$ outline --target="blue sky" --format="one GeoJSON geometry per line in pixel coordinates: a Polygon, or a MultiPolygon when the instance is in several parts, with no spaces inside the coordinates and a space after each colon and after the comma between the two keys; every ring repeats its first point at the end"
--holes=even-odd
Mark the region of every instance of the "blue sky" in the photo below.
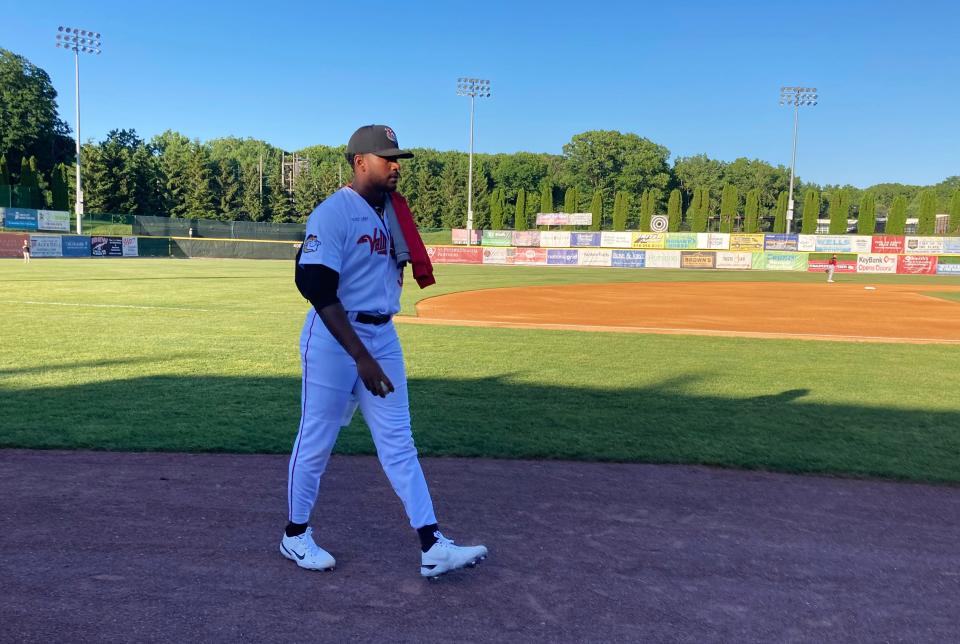
{"type": "Polygon", "coordinates": [[[99,140],[112,128],[133,128],[146,139],[169,128],[202,140],[225,136],[258,137],[291,151],[313,144],[339,145],[362,123],[383,122],[393,125],[403,146],[467,150],[470,100],[455,95],[457,76],[490,78],[494,96],[477,101],[475,151],[489,153],[527,151],[558,153],[574,134],[591,129],[613,129],[645,136],[679,156],[703,153],[725,161],[744,156],[789,166],[792,140],[792,112],[777,105],[780,85],[810,85],[820,89],[818,106],[801,109],[797,172],[804,180],[865,186],[881,182],[929,184],[960,173],[960,46],[960,9],[952,2],[665,2],[336,2],[77,2],[0,0],[0,46],[25,56],[51,74],[65,120],[74,127],[74,73],[72,56],[53,46],[58,24],[101,31],[104,54],[81,58],[82,138],[99,140]]]}

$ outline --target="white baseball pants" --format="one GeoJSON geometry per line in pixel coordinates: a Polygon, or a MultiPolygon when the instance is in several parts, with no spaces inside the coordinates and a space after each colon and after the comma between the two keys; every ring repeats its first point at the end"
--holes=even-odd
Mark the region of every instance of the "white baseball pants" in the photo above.
{"type": "Polygon", "coordinates": [[[382,399],[368,392],[358,376],[355,362],[331,334],[312,308],[306,318],[300,340],[302,367],[302,414],[288,469],[288,514],[290,522],[307,524],[318,496],[320,479],[326,467],[341,426],[349,422],[354,405],[358,404],[372,435],[383,470],[403,504],[413,529],[436,523],[433,505],[412,437],[406,374],[401,345],[392,321],[378,326],[353,322],[354,328],[368,350],[379,363],[396,390],[382,399]]]}

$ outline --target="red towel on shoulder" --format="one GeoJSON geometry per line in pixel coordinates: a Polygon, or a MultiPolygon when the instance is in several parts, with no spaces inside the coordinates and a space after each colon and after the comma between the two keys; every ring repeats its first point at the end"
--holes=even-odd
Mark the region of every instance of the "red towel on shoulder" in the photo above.
{"type": "Polygon", "coordinates": [[[421,289],[436,283],[434,276],[431,262],[424,244],[420,236],[407,202],[403,196],[395,191],[390,193],[393,208],[396,214],[404,239],[407,244],[411,257],[412,271],[414,277],[421,289]]]}

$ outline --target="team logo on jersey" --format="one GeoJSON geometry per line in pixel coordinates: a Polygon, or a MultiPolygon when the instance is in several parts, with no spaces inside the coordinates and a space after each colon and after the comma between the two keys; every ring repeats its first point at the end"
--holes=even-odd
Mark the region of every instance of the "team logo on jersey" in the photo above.
{"type": "Polygon", "coordinates": [[[318,249],[321,244],[320,240],[314,235],[310,233],[305,239],[303,246],[303,252],[307,253],[314,252],[318,249]]]}
{"type": "Polygon", "coordinates": [[[386,255],[388,250],[388,245],[389,241],[386,234],[378,228],[376,228],[372,237],[366,234],[361,236],[357,241],[357,245],[369,244],[371,256],[375,252],[380,255],[386,255]]]}
{"type": "Polygon", "coordinates": [[[397,143],[397,139],[395,134],[393,130],[389,127],[384,127],[386,137],[395,144],[397,143]]]}

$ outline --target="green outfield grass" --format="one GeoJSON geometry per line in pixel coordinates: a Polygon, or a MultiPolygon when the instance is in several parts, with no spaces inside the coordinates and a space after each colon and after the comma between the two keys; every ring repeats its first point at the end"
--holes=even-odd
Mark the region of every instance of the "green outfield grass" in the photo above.
{"type": "MultiPolygon", "coordinates": [[[[398,325],[407,353],[415,434],[423,454],[712,464],[730,467],[958,483],[960,477],[960,346],[869,344],[398,325]]],[[[299,329],[306,307],[293,287],[290,262],[234,260],[142,260],[37,260],[26,266],[15,260],[0,262],[0,318],[4,322],[0,355],[0,446],[132,450],[287,452],[299,418],[299,329]]],[[[821,274],[711,272],[473,266],[438,266],[438,286],[421,291],[411,281],[403,300],[407,314],[419,298],[451,291],[520,285],[624,281],[821,281],[821,274]]],[[[348,453],[374,453],[362,421],[357,420],[342,433],[337,450],[348,453]]],[[[959,284],[960,279],[916,276],[841,276],[852,282],[959,284]]]]}

